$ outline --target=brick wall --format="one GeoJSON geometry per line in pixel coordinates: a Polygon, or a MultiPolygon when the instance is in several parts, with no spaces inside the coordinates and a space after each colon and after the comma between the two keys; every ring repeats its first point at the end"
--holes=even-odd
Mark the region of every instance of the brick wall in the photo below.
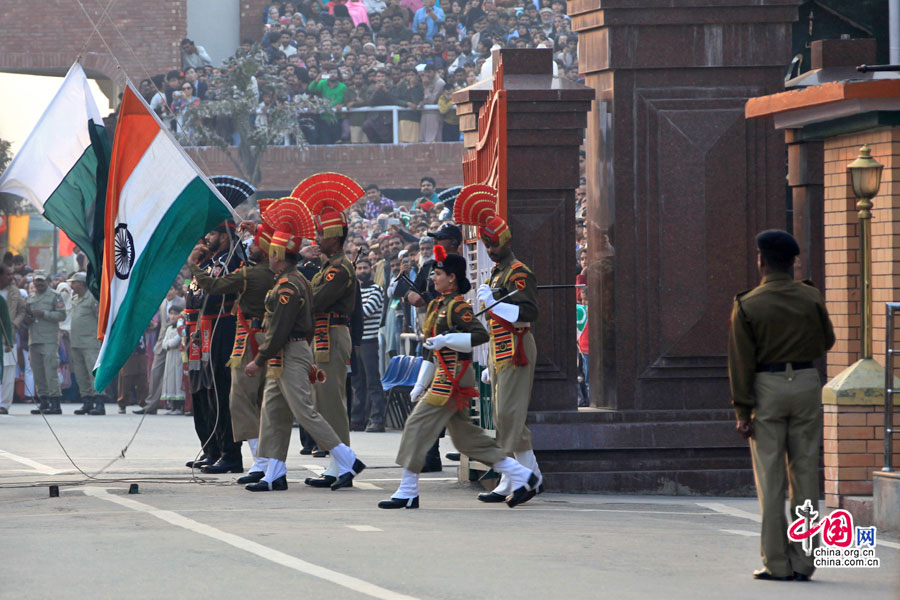
{"type": "MultiPolygon", "coordinates": [[[[114,3],[107,16],[98,27],[109,48],[95,33],[85,50],[84,65],[89,72],[98,71],[121,85],[125,75],[136,81],[180,66],[179,42],[186,34],[186,0],[120,0],[114,3]],[[110,53],[122,63],[120,70],[110,53]]],[[[90,21],[77,2],[57,2],[6,2],[0,15],[0,71],[60,75],[66,72],[93,31],[90,20],[99,22],[102,11],[101,2],[84,2],[90,21]]]]}
{"type": "MultiPolygon", "coordinates": [[[[842,507],[841,500],[843,496],[869,495],[873,493],[873,472],[883,466],[884,436],[884,417],[883,406],[858,406],[824,405],[824,452],[826,505],[830,507],[842,507]]],[[[893,428],[900,428],[900,411],[893,414],[893,428]]],[[[893,465],[900,466],[900,449],[893,454],[893,465]]]]}
{"type": "MultiPolygon", "coordinates": [[[[418,188],[420,177],[427,175],[434,177],[440,189],[462,184],[461,143],[416,144],[382,145],[377,144],[357,145],[325,145],[309,146],[303,150],[287,147],[272,147],[265,154],[262,169],[262,180],[259,187],[263,190],[280,190],[291,189],[307,176],[324,171],[338,171],[355,179],[362,185],[376,183],[383,188],[418,188]]],[[[215,148],[194,148],[188,150],[204,173],[240,175],[223,150],[215,148]]]]}
{"type": "Polygon", "coordinates": [[[857,158],[860,146],[868,144],[874,158],[884,165],[883,177],[880,192],[873,200],[872,222],[872,272],[873,356],[883,364],[885,336],[884,303],[900,301],[900,189],[893,189],[893,181],[900,181],[900,128],[887,127],[868,132],[831,138],[825,141],[824,157],[825,277],[826,301],[834,325],[837,342],[827,358],[827,372],[829,380],[860,358],[861,348],[860,321],[860,269],[858,218],[855,199],[847,172],[847,165],[857,158]]]}

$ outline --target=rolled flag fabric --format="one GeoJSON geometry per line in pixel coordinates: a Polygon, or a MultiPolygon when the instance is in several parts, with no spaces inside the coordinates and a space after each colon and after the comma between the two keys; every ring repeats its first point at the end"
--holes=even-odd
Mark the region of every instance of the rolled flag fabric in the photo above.
{"type": "Polygon", "coordinates": [[[95,369],[95,385],[102,390],[126,362],[197,241],[229,217],[238,218],[228,202],[186,154],[130,82],[125,90],[121,104],[110,166],[105,222],[104,262],[98,332],[103,341],[95,369]]]}
{"type": "Polygon", "coordinates": [[[46,109],[35,127],[0,179],[0,193],[24,198],[49,221],[65,232],[68,237],[80,247],[88,259],[87,284],[94,294],[99,297],[99,277],[102,255],[104,209],[110,150],[110,146],[101,115],[90,90],[86,76],[80,64],[76,62],[69,70],[59,90],[46,109]]]}

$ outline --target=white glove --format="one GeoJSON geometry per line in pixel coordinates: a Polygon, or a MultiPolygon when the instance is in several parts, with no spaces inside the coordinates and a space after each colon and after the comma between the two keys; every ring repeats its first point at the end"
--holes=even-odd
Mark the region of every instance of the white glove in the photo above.
{"type": "Polygon", "coordinates": [[[518,321],[520,309],[518,305],[502,302],[495,305],[490,311],[491,312],[502,319],[510,323],[518,321]]]}
{"type": "Polygon", "coordinates": [[[431,350],[439,350],[443,348],[448,345],[449,340],[447,335],[443,334],[426,339],[423,345],[426,349],[431,350]]]}
{"type": "Polygon", "coordinates": [[[481,380],[483,384],[490,384],[491,382],[490,368],[486,367],[482,370],[481,375],[481,380]]]}
{"type": "Polygon", "coordinates": [[[478,301],[486,307],[494,302],[493,292],[491,288],[486,284],[481,284],[478,289],[476,295],[478,301]]]}
{"type": "Polygon", "coordinates": [[[435,370],[435,364],[429,361],[423,361],[420,366],[416,382],[410,393],[410,398],[411,402],[416,402],[419,397],[427,390],[432,381],[435,370]]]}
{"type": "Polygon", "coordinates": [[[471,333],[449,333],[444,335],[447,340],[446,347],[459,352],[471,352],[472,348],[471,339],[471,333]]]}

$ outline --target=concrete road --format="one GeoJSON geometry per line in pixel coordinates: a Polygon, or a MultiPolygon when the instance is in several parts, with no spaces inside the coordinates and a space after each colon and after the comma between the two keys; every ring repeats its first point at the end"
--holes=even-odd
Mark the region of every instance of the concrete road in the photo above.
{"type": "MultiPolygon", "coordinates": [[[[326,465],[326,460],[300,456],[295,436],[288,462],[288,491],[252,494],[233,483],[238,475],[193,477],[183,465],[199,449],[190,417],[147,416],[124,458],[115,460],[142,420],[138,415],[74,416],[68,403],[64,415],[47,418],[72,459],[88,475],[107,467],[98,481],[89,481],[71,465],[42,417],[27,414],[31,406],[17,405],[0,420],[0,599],[165,598],[277,598],[293,596],[334,599],[631,599],[764,598],[897,600],[900,596],[900,542],[879,533],[877,552],[879,569],[820,568],[811,583],[754,582],[750,572],[759,567],[758,506],[754,499],[640,496],[544,494],[516,510],[475,501],[476,489],[456,482],[455,467],[422,476],[420,510],[378,510],[375,505],[396,489],[401,471],[392,463],[400,434],[353,434],[353,446],[369,466],[353,488],[334,492],[305,487],[301,480],[326,465]],[[49,498],[50,483],[61,484],[60,498],[49,498]],[[131,481],[139,482],[139,495],[126,493],[131,481]]],[[[452,450],[447,439],[441,450],[452,450]]]]}

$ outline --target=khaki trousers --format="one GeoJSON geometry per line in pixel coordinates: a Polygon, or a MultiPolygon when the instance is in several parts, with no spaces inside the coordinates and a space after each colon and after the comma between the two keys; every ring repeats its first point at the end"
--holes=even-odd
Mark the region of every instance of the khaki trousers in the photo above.
{"type": "Polygon", "coordinates": [[[493,416],[497,434],[497,441],[507,454],[532,450],[531,432],[525,424],[530,403],[536,360],[536,347],[533,335],[530,331],[523,336],[523,342],[528,365],[506,367],[498,372],[492,367],[491,378],[492,384],[493,416]]]}
{"type": "Polygon", "coordinates": [[[81,398],[100,395],[94,388],[94,379],[92,373],[93,368],[96,362],[99,352],[99,348],[81,348],[71,347],[69,356],[70,366],[76,376],[81,398]]]}
{"type": "Polygon", "coordinates": [[[349,330],[347,326],[331,326],[330,331],[330,343],[329,362],[316,365],[326,373],[326,382],[315,384],[315,407],[345,445],[350,445],[350,431],[346,405],[347,401],[346,390],[347,366],[350,360],[352,348],[349,330]]]}
{"type": "Polygon", "coordinates": [[[266,378],[263,402],[260,415],[259,442],[257,453],[259,457],[275,459],[284,462],[286,461],[294,418],[316,441],[320,449],[331,450],[340,443],[338,437],[322,416],[315,409],[312,397],[312,385],[309,380],[309,374],[313,361],[313,354],[307,341],[288,342],[284,349],[284,359],[282,375],[278,378],[266,378]]]}
{"type": "Polygon", "coordinates": [[[58,374],[59,362],[59,349],[58,344],[29,344],[29,357],[33,373],[37,396],[48,398],[62,396],[58,374]]]}
{"type": "Polygon", "coordinates": [[[817,509],[819,497],[818,472],[819,450],[822,428],[821,385],[817,369],[789,370],[782,373],[757,373],[754,382],[756,405],[753,412],[754,437],[749,440],[758,495],[762,511],[761,552],[764,566],[775,576],[784,577],[796,572],[811,575],[814,570],[813,557],[806,556],[800,543],[789,543],[787,537],[788,524],[796,518],[794,509],[809,499],[817,509]],[[790,485],[790,518],[786,519],[784,507],[784,492],[790,485]]]}
{"type": "Polygon", "coordinates": [[[260,425],[260,413],[266,379],[264,376],[247,377],[244,372],[244,367],[252,361],[251,352],[248,346],[245,351],[239,367],[231,369],[231,389],[229,399],[229,406],[231,414],[234,442],[240,442],[259,437],[260,425]]]}
{"type": "Polygon", "coordinates": [[[396,460],[397,464],[414,473],[420,473],[424,464],[426,455],[442,431],[446,427],[456,449],[464,455],[488,465],[492,465],[506,458],[506,452],[483,429],[473,424],[469,418],[468,411],[452,411],[447,405],[437,406],[429,404],[422,399],[416,405],[406,422],[402,435],[396,460]]]}

